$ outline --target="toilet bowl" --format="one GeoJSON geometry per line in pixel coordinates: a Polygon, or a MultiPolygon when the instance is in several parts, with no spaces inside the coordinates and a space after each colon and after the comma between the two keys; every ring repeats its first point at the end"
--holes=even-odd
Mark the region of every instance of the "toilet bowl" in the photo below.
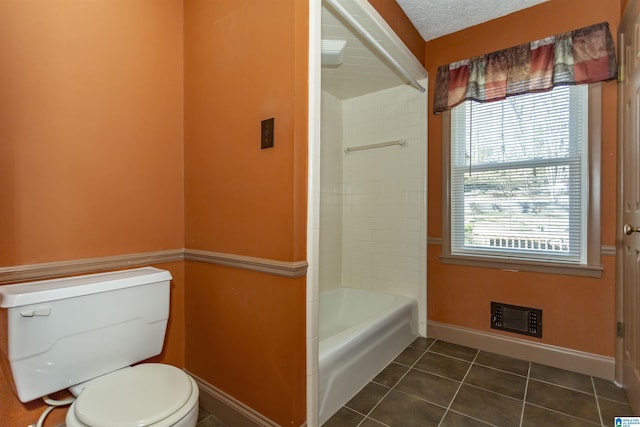
{"type": "Polygon", "coordinates": [[[66,427],[191,427],[196,425],[198,414],[198,387],[194,380],[183,371],[170,365],[147,363],[120,370],[88,382],[82,385],[82,390],[67,412],[66,419],[66,427]]]}

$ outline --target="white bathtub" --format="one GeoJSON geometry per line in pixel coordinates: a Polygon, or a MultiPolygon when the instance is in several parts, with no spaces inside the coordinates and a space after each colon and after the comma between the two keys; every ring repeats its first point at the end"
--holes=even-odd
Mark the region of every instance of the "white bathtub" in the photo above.
{"type": "Polygon", "coordinates": [[[418,336],[418,304],[416,299],[353,288],[342,287],[320,293],[319,306],[319,420],[321,425],[349,400],[418,336]]]}

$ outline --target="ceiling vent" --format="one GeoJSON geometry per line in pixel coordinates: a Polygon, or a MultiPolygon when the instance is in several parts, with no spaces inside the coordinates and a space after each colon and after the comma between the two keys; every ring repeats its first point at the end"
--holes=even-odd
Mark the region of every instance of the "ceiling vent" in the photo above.
{"type": "Polygon", "coordinates": [[[344,56],[344,50],[346,46],[346,40],[321,40],[321,65],[338,66],[342,64],[344,56]]]}

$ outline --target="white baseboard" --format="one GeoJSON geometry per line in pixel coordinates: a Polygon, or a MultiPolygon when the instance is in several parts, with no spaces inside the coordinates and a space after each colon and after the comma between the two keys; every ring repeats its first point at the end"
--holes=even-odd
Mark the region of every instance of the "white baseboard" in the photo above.
{"type": "MultiPolygon", "coordinates": [[[[187,371],[188,374],[195,380],[198,385],[200,394],[199,399],[199,404],[201,408],[214,415],[226,425],[232,426],[253,427],[278,427],[278,424],[253,409],[198,377],[192,373],[187,371]]],[[[307,426],[305,422],[301,427],[307,426]]]]}
{"type": "Polygon", "coordinates": [[[615,358],[550,345],[471,329],[433,321],[427,321],[427,336],[433,338],[486,351],[572,371],[613,381],[615,376],[615,358]]]}

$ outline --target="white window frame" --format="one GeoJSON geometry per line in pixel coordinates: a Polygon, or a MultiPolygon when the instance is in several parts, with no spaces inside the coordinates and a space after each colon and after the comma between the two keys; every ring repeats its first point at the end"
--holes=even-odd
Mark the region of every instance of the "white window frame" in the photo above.
{"type": "Polygon", "coordinates": [[[601,277],[603,269],[601,262],[601,227],[600,223],[601,163],[602,115],[602,83],[589,84],[588,95],[588,160],[587,207],[586,254],[584,263],[569,263],[546,259],[527,260],[507,257],[468,253],[462,254],[452,253],[451,244],[451,115],[449,111],[442,113],[442,166],[443,176],[442,189],[443,193],[442,216],[443,220],[442,239],[442,251],[440,258],[443,263],[521,271],[528,271],[592,277],[601,277]]]}

